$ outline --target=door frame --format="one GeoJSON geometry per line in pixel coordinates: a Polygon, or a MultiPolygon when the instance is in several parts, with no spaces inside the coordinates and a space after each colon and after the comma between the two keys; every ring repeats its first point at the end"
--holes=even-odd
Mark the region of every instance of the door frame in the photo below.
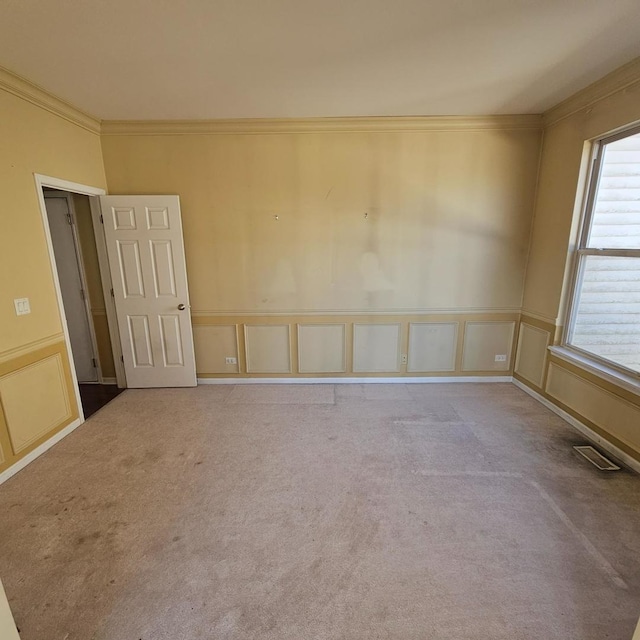
{"type": "Polygon", "coordinates": [[[100,222],[100,215],[99,196],[106,194],[106,189],[85,185],[46,175],[34,173],[34,177],[37,195],[56,297],[67,353],[70,363],[70,370],[80,419],[80,423],[84,422],[84,416],[78,382],[76,374],[67,321],[64,308],[51,236],[43,188],[47,187],[58,190],[89,196],[92,214],[92,221],[97,242],[98,258],[105,298],[105,303],[115,365],[117,385],[120,389],[127,386],[121,359],[121,346],[119,334],[115,320],[115,308],[114,301],[110,294],[111,286],[111,278],[106,256],[106,246],[101,224],[100,229],[96,229],[96,218],[100,222]],[[102,252],[98,239],[102,233],[102,252]],[[105,290],[105,282],[109,284],[105,290]]]}
{"type": "Polygon", "coordinates": [[[89,296],[86,273],[84,265],[84,258],[77,228],[77,218],[72,194],[67,191],[56,191],[45,194],[45,205],[47,199],[57,198],[66,200],[68,212],[70,214],[72,222],[70,225],[75,251],[75,259],[77,266],[83,293],[83,305],[88,324],[92,354],[95,363],[97,383],[104,384],[104,379],[100,359],[97,340],[89,296]]]}

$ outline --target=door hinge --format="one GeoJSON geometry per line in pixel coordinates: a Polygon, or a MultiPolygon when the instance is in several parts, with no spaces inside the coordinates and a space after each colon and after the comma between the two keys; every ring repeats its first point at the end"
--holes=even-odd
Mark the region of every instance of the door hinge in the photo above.
{"type": "Polygon", "coordinates": [[[82,298],[83,301],[87,299],[86,298],[85,291],[82,289],[80,289],[80,294],[82,298]]]}
{"type": "Polygon", "coordinates": [[[73,218],[70,212],[65,215],[67,216],[67,220],[69,225],[73,225],[73,218]]]}
{"type": "Polygon", "coordinates": [[[97,368],[97,362],[95,358],[92,358],[92,362],[93,368],[97,368]]]}
{"type": "Polygon", "coordinates": [[[104,224],[104,221],[103,216],[104,215],[100,214],[100,220],[101,224],[104,224]]]}
{"type": "Polygon", "coordinates": [[[124,364],[124,357],[122,354],[120,359],[123,364],[124,364]]]}
{"type": "Polygon", "coordinates": [[[116,297],[114,295],[114,290],[112,287],[110,290],[110,294],[112,298],[116,297]]]}

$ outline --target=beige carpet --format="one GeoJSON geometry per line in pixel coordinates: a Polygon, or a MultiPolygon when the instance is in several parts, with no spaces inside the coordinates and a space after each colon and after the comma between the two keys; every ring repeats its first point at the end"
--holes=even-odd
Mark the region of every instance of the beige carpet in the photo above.
{"type": "Polygon", "coordinates": [[[408,639],[484,640],[629,640],[640,611],[640,477],[625,471],[605,475],[574,455],[571,446],[584,440],[574,430],[511,384],[208,386],[195,389],[126,391],[55,448],[0,487],[0,570],[23,640],[303,640],[408,639]]]}

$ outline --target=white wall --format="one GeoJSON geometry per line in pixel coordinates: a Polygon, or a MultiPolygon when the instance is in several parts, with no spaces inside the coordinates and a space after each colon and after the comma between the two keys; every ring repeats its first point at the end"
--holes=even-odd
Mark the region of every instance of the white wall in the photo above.
{"type": "Polygon", "coordinates": [[[0,580],[0,640],[19,640],[19,636],[11,613],[3,586],[0,580]]]}

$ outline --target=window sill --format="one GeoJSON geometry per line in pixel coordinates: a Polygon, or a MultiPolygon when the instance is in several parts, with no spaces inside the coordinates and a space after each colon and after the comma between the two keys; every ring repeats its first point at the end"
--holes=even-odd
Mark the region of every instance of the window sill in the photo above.
{"type": "Polygon", "coordinates": [[[549,352],[558,358],[576,366],[580,367],[604,380],[616,385],[639,396],[640,396],[640,380],[636,377],[632,375],[628,375],[585,356],[581,355],[566,347],[560,346],[548,346],[549,352]]]}

